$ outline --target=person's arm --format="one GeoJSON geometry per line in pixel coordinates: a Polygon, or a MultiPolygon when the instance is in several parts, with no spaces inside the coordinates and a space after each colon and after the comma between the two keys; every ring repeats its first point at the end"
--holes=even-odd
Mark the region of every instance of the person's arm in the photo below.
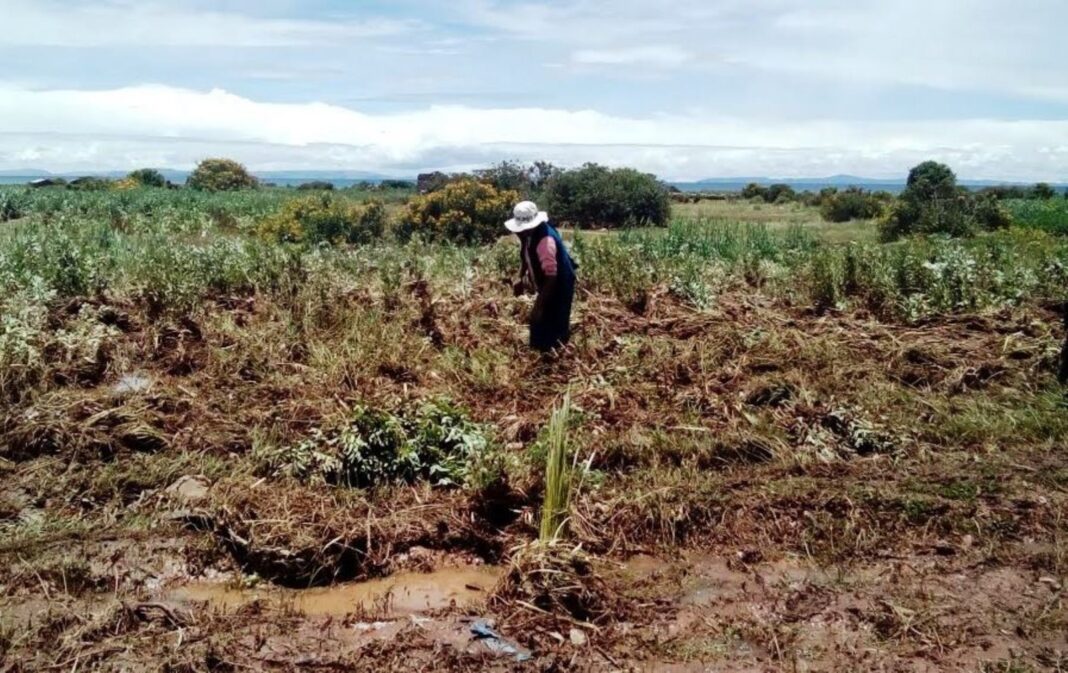
{"type": "Polygon", "coordinates": [[[526,240],[520,239],[520,256],[521,266],[518,280],[513,285],[513,294],[517,297],[523,295],[527,290],[527,281],[529,270],[528,271],[527,257],[524,248],[527,244],[526,240]]]}
{"type": "Polygon", "coordinates": [[[544,317],[549,298],[555,295],[558,280],[557,247],[555,239],[550,236],[546,236],[539,242],[536,252],[545,279],[538,291],[531,317],[531,322],[540,322],[544,317]]]}

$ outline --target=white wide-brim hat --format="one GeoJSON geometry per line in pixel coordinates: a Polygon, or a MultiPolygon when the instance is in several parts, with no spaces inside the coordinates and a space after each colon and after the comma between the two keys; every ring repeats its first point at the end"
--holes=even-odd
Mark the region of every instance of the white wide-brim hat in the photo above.
{"type": "Polygon", "coordinates": [[[546,211],[539,211],[537,205],[533,202],[527,200],[516,205],[513,211],[513,218],[505,222],[505,227],[511,232],[516,234],[533,229],[550,219],[546,211]]]}

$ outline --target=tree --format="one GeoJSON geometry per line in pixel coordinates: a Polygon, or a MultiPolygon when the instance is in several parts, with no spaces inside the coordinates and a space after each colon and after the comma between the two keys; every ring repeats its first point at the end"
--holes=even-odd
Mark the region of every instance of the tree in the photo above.
{"type": "Polygon", "coordinates": [[[127,179],[143,187],[166,187],[167,181],[161,172],[155,169],[147,168],[142,168],[129,173],[127,179]]]}
{"type": "Polygon", "coordinates": [[[490,183],[499,190],[510,190],[518,192],[523,198],[534,198],[539,195],[549,180],[560,171],[549,162],[539,161],[528,165],[513,161],[504,161],[487,169],[475,170],[475,175],[479,180],[490,183]]]}
{"type": "Polygon", "coordinates": [[[756,183],[750,183],[744,187],[741,192],[741,196],[746,199],[750,199],[758,198],[767,202],[767,195],[768,189],[756,183]]]}
{"type": "Polygon", "coordinates": [[[1045,200],[1053,199],[1057,193],[1053,187],[1047,183],[1042,182],[1034,185],[1029,195],[1033,198],[1045,200]]]}
{"type": "Polygon", "coordinates": [[[443,188],[453,180],[451,176],[439,171],[428,173],[422,173],[417,176],[417,180],[416,187],[419,194],[427,194],[443,188]]]}
{"type": "Polygon", "coordinates": [[[880,231],[884,240],[892,240],[912,234],[942,234],[952,236],[971,236],[981,229],[991,230],[1007,226],[1011,223],[1011,217],[993,195],[977,195],[959,188],[956,183],[956,176],[948,166],[928,160],[910,170],[905,189],[889,215],[880,225],[880,231]]]}
{"type": "Polygon", "coordinates": [[[957,194],[957,186],[955,173],[946,165],[933,161],[926,161],[912,168],[909,172],[903,197],[919,202],[930,202],[943,199],[953,199],[957,194]]]}
{"type": "Polygon", "coordinates": [[[231,191],[258,187],[258,180],[248,173],[247,169],[241,164],[233,160],[221,158],[214,158],[201,161],[187,180],[187,186],[197,190],[210,191],[231,191]]]}
{"type": "Polygon", "coordinates": [[[786,184],[778,183],[769,186],[766,191],[764,197],[766,202],[771,203],[783,203],[791,201],[796,197],[796,192],[792,187],[786,184]]]}
{"type": "Polygon", "coordinates": [[[666,224],[670,211],[670,198],[666,186],[652,175],[627,168],[611,169],[592,163],[577,169],[561,171],[548,180],[545,197],[549,212],[556,222],[582,227],[662,226],[666,224]]]}

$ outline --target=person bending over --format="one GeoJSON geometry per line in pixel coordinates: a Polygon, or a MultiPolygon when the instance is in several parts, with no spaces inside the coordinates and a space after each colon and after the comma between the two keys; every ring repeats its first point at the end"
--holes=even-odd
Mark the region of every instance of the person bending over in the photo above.
{"type": "Polygon", "coordinates": [[[514,207],[513,218],[505,222],[505,227],[520,239],[521,276],[515,287],[517,294],[528,288],[536,290],[536,301],[529,317],[530,347],[541,352],[549,352],[568,343],[570,336],[570,317],[576,281],[576,266],[560,235],[553,226],[547,213],[539,210],[535,203],[525,200],[514,207]]]}

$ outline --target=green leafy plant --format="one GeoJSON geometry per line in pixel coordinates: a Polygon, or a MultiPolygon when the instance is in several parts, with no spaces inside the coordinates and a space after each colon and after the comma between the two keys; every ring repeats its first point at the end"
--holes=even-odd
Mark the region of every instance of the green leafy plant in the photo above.
{"type": "Polygon", "coordinates": [[[425,404],[416,409],[399,413],[363,406],[356,408],[349,423],[333,430],[314,429],[307,438],[293,445],[264,451],[260,457],[261,464],[268,472],[285,474],[302,479],[321,479],[328,483],[356,488],[363,488],[394,483],[426,481],[440,487],[464,486],[476,489],[492,481],[500,472],[501,462],[490,441],[488,429],[471,421],[465,412],[447,400],[439,399],[425,404]]]}

